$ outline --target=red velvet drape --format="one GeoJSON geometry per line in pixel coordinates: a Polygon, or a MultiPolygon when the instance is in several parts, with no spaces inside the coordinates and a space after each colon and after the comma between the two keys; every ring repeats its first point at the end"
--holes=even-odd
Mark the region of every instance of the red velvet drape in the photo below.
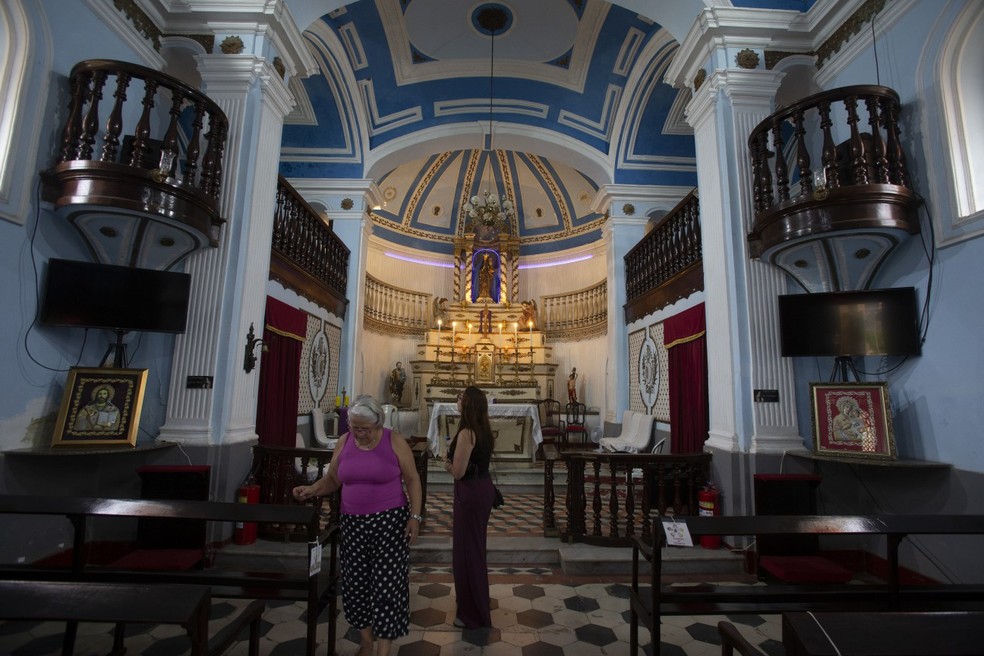
{"type": "Polygon", "coordinates": [[[256,429],[261,445],[294,447],[297,430],[297,412],[299,392],[301,349],[306,335],[307,318],[305,313],[268,296],[266,308],[266,321],[263,336],[263,345],[265,349],[260,358],[258,405],[256,419],[256,429]]]}
{"type": "Polygon", "coordinates": [[[664,323],[664,345],[668,352],[669,370],[668,374],[672,454],[702,452],[709,430],[707,390],[707,371],[705,325],[705,306],[701,304],[667,319],[664,323]]]}

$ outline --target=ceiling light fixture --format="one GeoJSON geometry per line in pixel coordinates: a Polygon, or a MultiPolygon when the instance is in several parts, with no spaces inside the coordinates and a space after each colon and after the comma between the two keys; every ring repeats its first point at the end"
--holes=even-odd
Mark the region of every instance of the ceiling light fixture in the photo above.
{"type": "Polygon", "coordinates": [[[487,160],[488,184],[481,196],[473,196],[470,201],[464,205],[464,210],[471,221],[473,230],[479,225],[508,232],[510,223],[514,213],[512,202],[503,194],[493,193],[493,163],[497,160],[493,136],[494,68],[494,44],[495,32],[505,26],[507,18],[503,9],[495,7],[485,7],[479,13],[476,19],[480,26],[491,34],[490,47],[489,107],[489,155],[487,160]]]}

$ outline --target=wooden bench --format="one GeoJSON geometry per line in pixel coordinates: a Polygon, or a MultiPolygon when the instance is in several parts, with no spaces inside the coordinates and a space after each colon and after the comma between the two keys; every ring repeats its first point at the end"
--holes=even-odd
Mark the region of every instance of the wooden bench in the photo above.
{"type": "Polygon", "coordinates": [[[636,536],[633,546],[632,582],[630,596],[630,654],[639,653],[638,629],[640,622],[649,629],[653,646],[652,653],[659,654],[661,615],[711,615],[832,610],[843,611],[866,610],[920,611],[941,610],[984,610],[984,586],[975,584],[905,584],[900,581],[899,546],[908,535],[984,535],[984,515],[886,515],[879,516],[714,516],[677,518],[677,522],[685,523],[692,536],[759,536],[764,535],[883,536],[887,573],[884,582],[844,585],[769,584],[765,585],[725,585],[707,584],[674,586],[661,584],[662,555],[665,539],[660,518],[654,519],[653,533],[645,539],[636,536]],[[648,586],[640,585],[640,557],[650,562],[648,586]]]}
{"type": "Polygon", "coordinates": [[[328,635],[329,654],[333,653],[336,634],[337,599],[336,586],[339,577],[337,525],[321,530],[318,510],[312,506],[260,504],[182,500],[140,500],[79,497],[44,497],[21,495],[0,495],[0,514],[31,515],[56,515],[68,518],[74,527],[71,565],[67,567],[12,564],[0,565],[0,580],[40,580],[70,582],[99,582],[125,584],[186,584],[210,586],[212,596],[219,597],[307,601],[306,655],[315,656],[317,619],[325,605],[329,610],[328,635]],[[127,560],[147,560],[143,558],[120,559],[115,563],[94,565],[87,562],[87,526],[93,518],[166,518],[178,520],[192,519],[219,522],[249,522],[307,526],[307,551],[303,564],[298,557],[297,568],[284,571],[238,571],[209,569],[178,571],[126,567],[127,560]],[[328,548],[328,568],[315,573],[310,571],[313,553],[328,548]]]}
{"type": "Polygon", "coordinates": [[[259,649],[259,623],[265,604],[259,600],[251,602],[227,625],[213,637],[208,636],[208,628],[211,594],[207,586],[79,583],[40,581],[0,581],[0,619],[21,621],[55,621],[68,623],[63,638],[63,656],[73,654],[78,622],[115,623],[113,654],[125,654],[124,629],[126,623],[173,624],[184,627],[190,641],[192,656],[218,656],[228,649],[245,626],[249,626],[249,655],[257,656],[259,649]]]}

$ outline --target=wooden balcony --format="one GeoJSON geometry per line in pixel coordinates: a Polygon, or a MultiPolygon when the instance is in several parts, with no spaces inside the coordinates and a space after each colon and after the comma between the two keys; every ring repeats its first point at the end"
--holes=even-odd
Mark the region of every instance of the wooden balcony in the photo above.
{"type": "Polygon", "coordinates": [[[332,229],[330,223],[315,211],[281,175],[278,180],[270,269],[270,278],[278,281],[305,297],[332,312],[341,318],[345,317],[348,301],[346,296],[350,251],[332,229]]]}
{"type": "Polygon", "coordinates": [[[699,200],[699,195],[696,188],[682,200],[634,247],[624,256],[626,285],[626,302],[624,309],[626,322],[632,322],[704,288],[699,200]]]}
{"type": "Polygon", "coordinates": [[[100,262],[164,270],[199,248],[218,246],[221,225],[220,198],[224,151],[229,122],[222,110],[202,93],[163,73],[131,63],[107,60],[88,60],[74,65],[69,78],[70,98],[57,164],[43,174],[45,200],[53,202],[57,215],[70,221],[81,233],[100,262]]]}
{"type": "Polygon", "coordinates": [[[919,232],[918,209],[920,201],[912,187],[900,135],[900,104],[897,92],[885,87],[868,85],[838,88],[814,95],[780,109],[760,123],[748,138],[752,167],[754,221],[748,240],[751,256],[772,262],[797,279],[809,291],[864,288],[886,256],[905,236],[919,232]]]}

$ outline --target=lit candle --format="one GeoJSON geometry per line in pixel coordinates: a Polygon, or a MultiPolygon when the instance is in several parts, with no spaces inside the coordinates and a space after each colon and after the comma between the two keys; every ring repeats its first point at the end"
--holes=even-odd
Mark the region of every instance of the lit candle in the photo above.
{"type": "Polygon", "coordinates": [[[470,338],[472,331],[472,323],[470,322],[469,321],[467,325],[468,327],[468,332],[470,338]]]}
{"type": "Polygon", "coordinates": [[[499,331],[500,337],[501,339],[503,328],[503,326],[504,322],[500,322],[499,327],[499,331]]]}
{"type": "Polygon", "coordinates": [[[454,344],[456,328],[456,322],[452,322],[452,347],[454,344]]]}

